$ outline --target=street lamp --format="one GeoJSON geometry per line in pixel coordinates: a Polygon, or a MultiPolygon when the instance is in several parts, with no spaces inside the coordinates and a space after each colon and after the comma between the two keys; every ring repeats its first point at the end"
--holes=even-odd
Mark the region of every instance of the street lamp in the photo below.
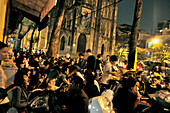
{"type": "Polygon", "coordinates": [[[153,44],[157,44],[158,42],[158,40],[156,38],[154,41],[153,39],[153,44]]]}
{"type": "MultiPolygon", "coordinates": [[[[159,42],[158,39],[154,39],[153,42],[153,44],[157,44],[159,42]]],[[[152,61],[155,53],[155,50],[153,50],[152,59],[152,61]]]]}

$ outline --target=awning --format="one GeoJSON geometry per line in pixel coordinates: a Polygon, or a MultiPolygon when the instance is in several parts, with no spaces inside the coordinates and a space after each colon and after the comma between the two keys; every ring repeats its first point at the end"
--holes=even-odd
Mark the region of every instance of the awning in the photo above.
{"type": "Polygon", "coordinates": [[[12,7],[18,8],[19,9],[31,15],[36,16],[33,18],[38,17],[40,17],[40,21],[42,21],[42,20],[55,5],[56,5],[57,1],[58,0],[12,0],[12,7]]]}

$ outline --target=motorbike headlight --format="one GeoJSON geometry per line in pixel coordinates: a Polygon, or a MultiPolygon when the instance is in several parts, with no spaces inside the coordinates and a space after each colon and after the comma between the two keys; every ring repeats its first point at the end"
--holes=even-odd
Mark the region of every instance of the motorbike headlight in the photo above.
{"type": "Polygon", "coordinates": [[[91,98],[89,101],[88,109],[91,110],[92,106],[91,104],[92,100],[91,98]]]}

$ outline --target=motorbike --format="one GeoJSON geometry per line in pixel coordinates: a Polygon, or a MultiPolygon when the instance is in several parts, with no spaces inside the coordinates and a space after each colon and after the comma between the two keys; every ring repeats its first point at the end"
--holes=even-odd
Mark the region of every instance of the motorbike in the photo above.
{"type": "Polygon", "coordinates": [[[93,98],[89,100],[89,106],[88,104],[89,113],[116,113],[116,111],[113,107],[113,105],[112,101],[114,97],[114,96],[117,92],[118,89],[120,85],[118,81],[116,81],[113,86],[110,87],[110,89],[106,89],[102,92],[100,96],[94,97],[93,98]]]}
{"type": "Polygon", "coordinates": [[[28,112],[31,113],[40,113],[38,112],[45,113],[62,113],[62,112],[65,108],[63,106],[66,98],[68,94],[63,87],[60,87],[60,88],[54,91],[50,90],[47,90],[37,89],[31,92],[29,96],[28,103],[28,112]]]}
{"type": "Polygon", "coordinates": [[[144,100],[148,103],[150,104],[142,104],[140,103],[136,106],[135,111],[138,113],[169,113],[170,111],[170,92],[162,90],[160,91],[155,92],[157,93],[152,94],[148,94],[148,98],[144,99],[142,100],[144,100]]]}

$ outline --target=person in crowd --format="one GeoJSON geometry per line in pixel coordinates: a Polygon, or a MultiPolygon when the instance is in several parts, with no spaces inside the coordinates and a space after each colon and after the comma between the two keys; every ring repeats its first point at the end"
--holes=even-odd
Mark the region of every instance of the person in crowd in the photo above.
{"type": "Polygon", "coordinates": [[[47,64],[50,64],[50,60],[52,60],[50,58],[46,57],[44,63],[45,67],[47,64]]]}
{"type": "Polygon", "coordinates": [[[57,52],[56,58],[59,59],[59,52],[57,52]]]}
{"type": "Polygon", "coordinates": [[[84,53],[79,53],[79,58],[77,59],[77,63],[80,68],[82,71],[83,73],[84,71],[84,70],[86,67],[86,60],[84,56],[84,53]]]}
{"type": "Polygon", "coordinates": [[[39,71],[38,83],[35,85],[34,89],[37,88],[45,89],[47,86],[47,81],[48,83],[47,78],[47,74],[45,74],[45,71],[42,67],[39,71]]]}
{"type": "Polygon", "coordinates": [[[126,110],[126,113],[135,113],[134,108],[135,103],[137,99],[137,94],[132,91],[136,83],[136,81],[132,76],[128,76],[130,77],[123,78],[121,82],[122,87],[119,88],[113,100],[113,107],[116,108],[118,113],[125,113],[126,110]]]}
{"type": "Polygon", "coordinates": [[[58,77],[59,73],[59,66],[57,64],[56,66],[52,66],[50,69],[50,71],[47,75],[49,76],[47,76],[49,80],[56,79],[58,77]]]}
{"type": "Polygon", "coordinates": [[[0,42],[0,76],[1,78],[0,78],[0,86],[1,88],[5,88],[5,83],[4,80],[6,80],[4,78],[7,78],[5,77],[6,76],[1,66],[1,63],[4,59],[7,59],[8,56],[8,45],[3,43],[3,42],[0,42]],[[4,76],[4,77],[3,77],[4,76]]]}
{"type": "Polygon", "coordinates": [[[56,85],[56,79],[50,79],[47,85],[47,88],[45,89],[54,91],[60,88],[57,86],[56,85]]]}
{"type": "Polygon", "coordinates": [[[55,66],[58,62],[58,58],[55,58],[54,60],[54,64],[55,66]]]}
{"type": "Polygon", "coordinates": [[[21,69],[25,68],[25,63],[22,61],[19,66],[18,69],[18,71],[23,70],[21,69]]]}
{"type": "Polygon", "coordinates": [[[89,49],[86,51],[88,55],[87,62],[87,70],[90,70],[93,74],[94,75],[95,75],[96,63],[96,58],[95,57],[92,53],[91,49],[89,49]]]}
{"type": "Polygon", "coordinates": [[[66,59],[70,59],[71,57],[70,53],[68,52],[67,51],[66,58],[66,59]]]}
{"type": "Polygon", "coordinates": [[[105,62],[104,60],[104,65],[106,65],[109,61],[110,63],[110,55],[107,55],[106,58],[105,62]]]}
{"type": "Polygon", "coordinates": [[[34,61],[34,66],[32,66],[36,69],[39,69],[39,61],[38,56],[35,56],[34,60],[33,63],[34,61]]]}
{"type": "Polygon", "coordinates": [[[97,55],[96,66],[96,80],[99,80],[99,75],[101,74],[102,76],[103,72],[102,61],[102,55],[100,54],[97,55]]]}
{"type": "MultiPolygon", "coordinates": [[[[68,66],[71,66],[75,64],[75,59],[70,59],[70,65],[68,66]]],[[[67,64],[67,61],[66,62],[67,64]]]]}
{"type": "Polygon", "coordinates": [[[167,63],[163,62],[162,63],[162,64],[160,68],[161,68],[161,73],[160,73],[162,77],[165,77],[168,71],[168,67],[167,63]]]}
{"type": "Polygon", "coordinates": [[[70,83],[66,78],[66,74],[65,76],[63,71],[62,70],[64,69],[60,69],[59,72],[58,77],[57,75],[56,86],[60,86],[61,84],[66,83],[69,87],[70,83]]]}
{"type": "Polygon", "coordinates": [[[88,107],[89,99],[87,95],[84,91],[83,88],[84,84],[83,79],[78,76],[77,76],[76,72],[73,76],[72,82],[71,86],[69,90],[69,95],[67,100],[66,109],[67,107],[66,112],[67,113],[88,113],[88,107]]]}
{"type": "Polygon", "coordinates": [[[45,69],[45,73],[48,74],[49,74],[50,70],[50,64],[46,64],[45,68],[43,69],[45,69]]]}
{"type": "Polygon", "coordinates": [[[29,68],[29,58],[25,57],[24,58],[23,62],[24,62],[26,68],[29,68]]]}
{"type": "Polygon", "coordinates": [[[102,76],[101,83],[106,84],[108,84],[108,82],[112,77],[113,76],[119,77],[119,73],[120,73],[117,67],[116,68],[116,63],[118,59],[117,56],[113,55],[110,57],[110,62],[107,63],[104,68],[104,74],[102,76]]]}
{"type": "Polygon", "coordinates": [[[155,64],[154,66],[154,70],[153,71],[160,74],[162,72],[161,65],[159,64],[155,64]]]}
{"type": "Polygon", "coordinates": [[[94,84],[95,78],[91,72],[92,71],[86,71],[85,76],[86,80],[86,84],[85,85],[84,90],[89,98],[89,99],[100,95],[100,93],[98,87],[94,84]]]}
{"type": "Polygon", "coordinates": [[[27,68],[22,68],[21,71],[25,72],[30,79],[31,74],[31,70],[27,68]]]}
{"type": "Polygon", "coordinates": [[[166,76],[168,77],[165,77],[165,88],[163,89],[166,89],[169,93],[170,91],[170,76],[166,76]]]}
{"type": "MultiPolygon", "coordinates": [[[[6,86],[7,78],[7,77],[1,65],[1,62],[8,57],[8,45],[2,42],[0,42],[0,88],[1,88],[5,89],[7,85],[6,86]]],[[[2,101],[0,103],[0,110],[2,113],[6,113],[6,112],[9,107],[9,100],[7,97],[2,101]]]]}
{"type": "Polygon", "coordinates": [[[16,66],[19,67],[21,62],[22,62],[22,55],[18,52],[16,52],[15,58],[14,62],[16,62],[16,66]]]}
{"type": "Polygon", "coordinates": [[[157,91],[161,90],[162,88],[160,84],[160,77],[159,76],[156,76],[152,77],[152,80],[149,86],[148,85],[149,89],[148,87],[148,92],[149,94],[154,93],[157,91]]]}
{"type": "Polygon", "coordinates": [[[79,66],[77,65],[73,65],[69,67],[69,71],[68,78],[71,78],[76,72],[76,75],[80,77],[80,79],[81,77],[84,82],[85,80],[85,79],[83,75],[82,73],[81,75],[81,70],[79,66]]]}
{"type": "Polygon", "coordinates": [[[17,109],[19,113],[25,112],[27,111],[28,99],[28,93],[29,79],[26,73],[22,71],[18,71],[15,76],[14,84],[16,85],[16,88],[13,90],[12,105],[13,106],[17,109]]]}

